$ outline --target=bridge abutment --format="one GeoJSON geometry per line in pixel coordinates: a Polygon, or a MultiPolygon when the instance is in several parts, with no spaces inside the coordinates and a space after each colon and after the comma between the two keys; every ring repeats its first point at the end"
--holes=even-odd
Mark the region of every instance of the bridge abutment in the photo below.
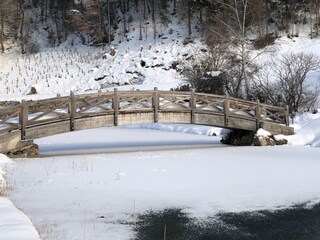
{"type": "Polygon", "coordinates": [[[273,134],[273,135],[277,135],[281,134],[286,135],[293,135],[294,133],[294,128],[287,126],[282,125],[273,123],[271,122],[261,122],[260,124],[260,128],[261,128],[273,134]]]}
{"type": "Polygon", "coordinates": [[[38,157],[39,155],[39,149],[38,145],[33,142],[33,140],[22,140],[19,145],[19,147],[7,152],[6,154],[8,157],[15,158],[21,158],[34,157],[38,157]]]}
{"type": "Polygon", "coordinates": [[[21,131],[17,130],[11,132],[4,135],[0,135],[0,152],[5,154],[9,156],[10,157],[35,157],[39,155],[38,145],[34,144],[33,140],[21,140],[21,131]]]}

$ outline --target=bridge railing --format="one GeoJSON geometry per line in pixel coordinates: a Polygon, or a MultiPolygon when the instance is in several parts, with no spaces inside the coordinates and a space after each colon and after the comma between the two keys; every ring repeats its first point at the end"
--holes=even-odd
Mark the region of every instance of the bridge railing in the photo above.
{"type": "Polygon", "coordinates": [[[254,117],[260,120],[282,124],[289,125],[289,115],[288,108],[285,108],[273,106],[265,104],[262,104],[258,102],[252,102],[234,98],[229,98],[229,102],[230,112],[234,114],[242,115],[251,118],[249,117],[254,117]]]}
{"type": "Polygon", "coordinates": [[[25,132],[28,127],[51,123],[61,121],[69,121],[71,132],[75,129],[74,125],[76,119],[100,115],[114,115],[114,125],[118,125],[118,118],[119,114],[127,112],[154,112],[154,122],[158,122],[159,113],[164,112],[189,112],[191,117],[191,123],[195,123],[195,115],[198,113],[205,113],[219,115],[223,116],[227,118],[231,116],[257,121],[267,121],[287,125],[289,124],[288,118],[289,118],[288,110],[283,108],[271,106],[257,102],[252,102],[225,96],[191,92],[162,91],[155,88],[154,90],[140,91],[119,91],[116,89],[112,92],[104,92],[76,95],[71,92],[70,96],[61,97],[32,101],[23,101],[17,106],[0,109],[0,134],[14,130],[21,129],[21,140],[25,139],[25,132]]]}
{"type": "Polygon", "coordinates": [[[0,134],[8,132],[15,130],[20,129],[21,123],[19,122],[21,111],[21,106],[17,105],[19,106],[8,107],[0,109],[0,134]]]}

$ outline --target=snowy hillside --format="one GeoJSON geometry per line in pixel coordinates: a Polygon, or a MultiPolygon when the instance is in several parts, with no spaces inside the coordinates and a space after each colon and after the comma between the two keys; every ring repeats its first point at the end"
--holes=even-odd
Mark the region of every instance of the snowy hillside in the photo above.
{"type": "MultiPolygon", "coordinates": [[[[193,35],[192,41],[184,41],[186,34],[184,25],[175,22],[169,25],[170,32],[164,32],[162,36],[154,40],[150,31],[148,37],[142,40],[138,39],[139,33],[138,29],[130,32],[125,39],[121,34],[111,44],[100,48],[90,47],[82,45],[75,39],[70,39],[56,48],[43,48],[39,53],[28,55],[22,55],[13,49],[10,53],[0,54],[0,85],[0,100],[11,100],[23,98],[29,98],[25,95],[29,94],[32,86],[37,89],[37,96],[31,96],[35,98],[69,94],[70,91],[78,92],[93,91],[123,86],[127,89],[152,89],[157,86],[161,89],[169,89],[180,84],[183,78],[179,70],[179,64],[207,47],[201,43],[200,33],[193,35]],[[111,54],[114,50],[116,54],[111,54]]],[[[132,23],[131,27],[135,29],[137,23],[132,23]]]]}
{"type": "MultiPolygon", "coordinates": [[[[122,89],[152,89],[156,86],[160,89],[169,89],[182,84],[185,77],[180,73],[183,63],[202,57],[202,54],[208,50],[199,31],[194,28],[191,38],[187,38],[187,25],[174,17],[167,27],[159,30],[161,34],[155,39],[153,39],[151,26],[143,40],[139,40],[139,22],[131,22],[130,31],[125,38],[119,28],[114,40],[111,44],[96,48],[82,45],[74,35],[62,44],[53,48],[42,47],[39,53],[21,55],[19,51],[14,48],[0,55],[0,100],[14,100],[24,98],[42,98],[55,96],[58,94],[65,95],[72,91],[77,93],[102,90],[106,91],[116,87],[122,89]],[[36,91],[36,95],[29,95],[33,86],[36,91]]],[[[320,38],[309,39],[307,24],[305,30],[300,32],[300,37],[289,38],[283,37],[276,39],[275,43],[262,50],[252,50],[249,58],[254,59],[261,64],[268,64],[270,60],[274,59],[284,53],[297,52],[313,53],[320,57],[320,38]]],[[[309,78],[319,82],[320,73],[310,73],[309,78]]]]}

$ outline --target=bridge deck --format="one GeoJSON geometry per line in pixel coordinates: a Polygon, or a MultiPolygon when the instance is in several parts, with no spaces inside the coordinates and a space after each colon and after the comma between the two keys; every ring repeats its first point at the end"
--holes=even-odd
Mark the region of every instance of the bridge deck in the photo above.
{"type": "Polygon", "coordinates": [[[119,91],[89,94],[76,95],[72,93],[68,96],[34,101],[24,101],[17,106],[0,109],[0,152],[4,153],[18,148],[27,141],[43,137],[71,131],[109,126],[114,126],[139,123],[182,123],[206,125],[227,128],[255,131],[259,128],[263,128],[274,134],[283,134],[288,135],[293,134],[293,129],[289,127],[288,113],[287,109],[223,96],[191,92],[160,91],[156,89],[152,91],[119,91]]]}

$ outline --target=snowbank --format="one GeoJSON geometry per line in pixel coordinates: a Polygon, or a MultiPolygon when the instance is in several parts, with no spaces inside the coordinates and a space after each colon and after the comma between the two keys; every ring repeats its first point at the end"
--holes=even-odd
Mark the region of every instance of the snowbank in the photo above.
{"type": "MultiPolygon", "coordinates": [[[[33,226],[29,218],[16,208],[10,200],[4,197],[0,197],[0,240],[40,240],[38,233],[33,226]]],[[[3,176],[5,173],[3,168],[6,164],[10,164],[13,162],[4,155],[0,153],[0,191],[6,187],[6,183],[3,176]]]]}
{"type": "Polygon", "coordinates": [[[320,113],[313,114],[311,113],[305,112],[307,113],[300,113],[295,116],[291,125],[294,129],[295,131],[295,135],[285,137],[290,145],[298,145],[302,146],[305,145],[315,147],[320,147],[320,113]]]}

